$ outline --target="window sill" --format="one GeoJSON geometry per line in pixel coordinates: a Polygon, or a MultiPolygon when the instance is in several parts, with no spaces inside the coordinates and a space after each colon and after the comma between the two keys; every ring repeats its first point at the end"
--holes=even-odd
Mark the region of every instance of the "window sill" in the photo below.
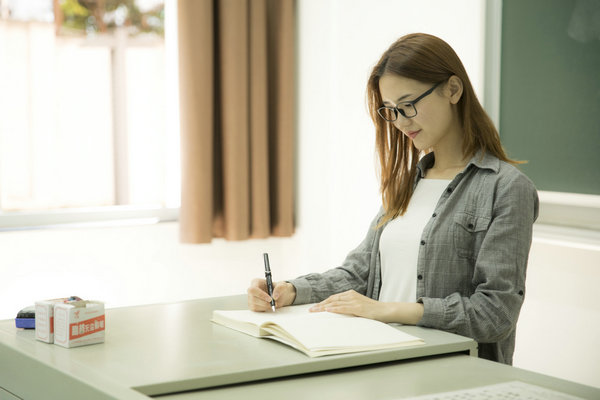
{"type": "Polygon", "coordinates": [[[112,207],[81,208],[54,210],[46,210],[42,212],[12,212],[0,213],[0,232],[5,231],[40,229],[75,228],[125,226],[151,224],[161,222],[178,220],[179,208],[168,208],[153,206],[142,207],[138,206],[110,206],[112,207]]]}

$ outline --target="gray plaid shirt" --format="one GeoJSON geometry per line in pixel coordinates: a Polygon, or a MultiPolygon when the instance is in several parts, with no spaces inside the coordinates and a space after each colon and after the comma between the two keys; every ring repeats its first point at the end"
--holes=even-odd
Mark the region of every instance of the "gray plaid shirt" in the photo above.
{"type": "MultiPolygon", "coordinates": [[[[479,343],[479,356],[511,365],[514,350],[516,325],[525,292],[526,269],[532,237],[532,226],[538,214],[538,195],[533,183],[519,170],[489,154],[477,153],[463,170],[452,180],[438,202],[422,233],[417,268],[417,301],[424,305],[424,315],[418,325],[447,331],[473,338],[479,343]]],[[[379,252],[379,240],[384,227],[375,228],[383,214],[381,209],[372,222],[365,238],[358,247],[349,253],[342,266],[319,274],[309,274],[290,281],[296,288],[297,294],[294,304],[319,302],[333,294],[351,289],[377,300],[381,286],[381,272],[379,252]]],[[[424,175],[425,170],[433,165],[434,157],[432,152],[420,160],[416,185],[424,175]]]]}

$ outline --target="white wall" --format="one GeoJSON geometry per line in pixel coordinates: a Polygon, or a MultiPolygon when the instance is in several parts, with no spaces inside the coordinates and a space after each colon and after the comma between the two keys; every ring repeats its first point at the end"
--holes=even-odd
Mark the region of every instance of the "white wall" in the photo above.
{"type": "Polygon", "coordinates": [[[558,229],[537,224],[534,228],[534,239],[530,253],[527,278],[527,291],[517,327],[517,339],[514,361],[515,366],[593,386],[600,387],[600,305],[597,292],[600,279],[600,232],[578,230],[558,229]]]}
{"type": "MultiPolygon", "coordinates": [[[[381,53],[394,39],[408,32],[423,31],[439,35],[448,41],[462,58],[480,97],[483,83],[483,1],[321,0],[299,0],[298,99],[298,230],[293,238],[227,242],[216,239],[212,245],[179,245],[176,223],[124,227],[0,232],[0,319],[13,318],[17,311],[37,299],[73,295],[103,300],[111,307],[243,293],[252,277],[262,275],[262,252],[270,252],[275,279],[288,279],[304,272],[323,270],[340,262],[348,251],[361,240],[370,220],[380,206],[374,165],[373,134],[364,99],[367,74],[381,53]]],[[[600,282],[600,240],[582,249],[578,241],[550,241],[540,233],[532,249],[527,298],[519,325],[515,365],[599,386],[598,302],[594,300],[592,282],[600,282]]]]}
{"type": "Polygon", "coordinates": [[[302,253],[311,255],[311,263],[306,266],[306,271],[320,270],[341,262],[348,251],[361,241],[371,220],[381,205],[375,168],[374,135],[372,124],[366,108],[366,85],[371,68],[393,41],[405,34],[413,32],[425,32],[440,36],[451,45],[462,59],[478,94],[482,96],[483,62],[484,2],[468,0],[454,1],[435,0],[417,1],[385,0],[302,0],[298,2],[299,22],[299,111],[298,134],[299,155],[298,159],[299,201],[298,220],[301,233],[306,233],[301,240],[302,253]]]}

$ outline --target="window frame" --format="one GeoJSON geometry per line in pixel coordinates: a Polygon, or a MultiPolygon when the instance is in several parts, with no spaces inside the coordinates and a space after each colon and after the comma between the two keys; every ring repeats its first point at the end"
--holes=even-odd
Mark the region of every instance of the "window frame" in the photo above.
{"type": "MultiPolygon", "coordinates": [[[[106,206],[18,211],[2,211],[2,206],[0,202],[0,232],[21,230],[60,228],[136,225],[175,221],[179,220],[179,207],[152,205],[134,205],[122,204],[127,202],[128,179],[127,161],[127,116],[118,112],[113,114],[113,132],[115,164],[115,200],[118,205],[106,206]]],[[[122,100],[117,97],[123,94],[122,90],[125,71],[124,58],[124,47],[118,45],[123,43],[123,32],[115,32],[111,38],[101,37],[85,38],[83,46],[109,46],[113,55],[113,75],[120,66],[121,71],[112,78],[112,102],[113,110],[123,109],[122,100]]],[[[151,46],[159,42],[167,43],[167,36],[169,43],[177,44],[176,5],[173,1],[165,0],[165,37],[161,39],[144,37],[127,39],[128,45],[139,46],[151,46]]],[[[170,94],[175,97],[176,109],[178,111],[178,91],[176,90],[170,94]]],[[[171,70],[178,71],[178,66],[176,60],[172,66],[171,70]]],[[[179,132],[179,122],[175,121],[174,131],[179,132]]],[[[166,52],[176,58],[177,50],[166,52]]],[[[173,80],[178,82],[178,75],[173,80]]]]}
{"type": "Polygon", "coordinates": [[[15,211],[0,213],[0,232],[22,230],[61,228],[71,228],[152,224],[160,222],[178,221],[179,217],[179,208],[154,206],[136,206],[125,205],[119,206],[86,207],[51,210],[43,212],[27,212],[15,211]]]}

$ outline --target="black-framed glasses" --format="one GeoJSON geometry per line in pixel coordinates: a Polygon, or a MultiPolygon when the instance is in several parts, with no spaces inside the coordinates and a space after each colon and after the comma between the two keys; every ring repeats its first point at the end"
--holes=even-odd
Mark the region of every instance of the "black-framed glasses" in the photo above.
{"type": "Polygon", "coordinates": [[[397,120],[399,114],[406,118],[412,118],[417,115],[417,111],[415,105],[419,101],[433,92],[437,86],[439,86],[442,82],[438,82],[432,87],[428,90],[415,99],[410,101],[401,102],[394,107],[384,106],[380,107],[377,111],[380,116],[385,120],[389,122],[393,122],[397,120]]]}

